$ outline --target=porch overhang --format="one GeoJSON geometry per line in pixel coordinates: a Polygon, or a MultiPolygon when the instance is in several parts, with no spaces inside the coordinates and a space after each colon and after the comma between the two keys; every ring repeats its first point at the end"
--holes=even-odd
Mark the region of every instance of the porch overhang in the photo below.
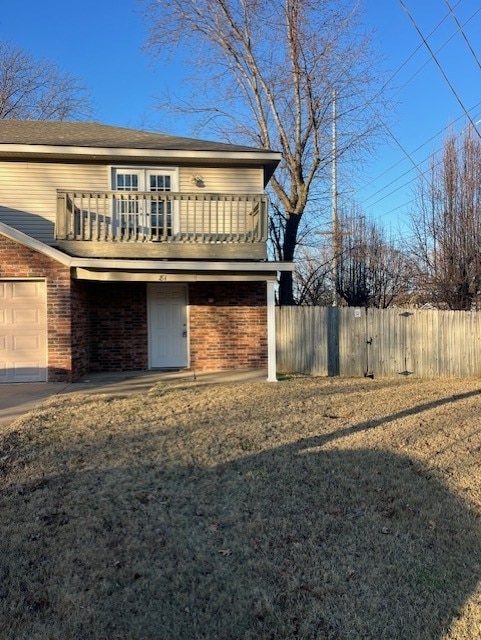
{"type": "Polygon", "coordinates": [[[80,280],[102,281],[109,282],[154,282],[179,283],[241,281],[247,282],[256,281],[264,281],[276,280],[276,273],[238,273],[220,274],[215,272],[205,273],[175,273],[135,271],[115,271],[93,270],[77,268],[73,272],[73,278],[80,280]]]}
{"type": "Polygon", "coordinates": [[[181,261],[149,261],[81,259],[72,259],[72,277],[79,280],[88,280],[114,282],[159,282],[176,283],[227,281],[275,281],[279,271],[293,271],[293,263],[266,262],[262,263],[249,262],[181,261]]]}

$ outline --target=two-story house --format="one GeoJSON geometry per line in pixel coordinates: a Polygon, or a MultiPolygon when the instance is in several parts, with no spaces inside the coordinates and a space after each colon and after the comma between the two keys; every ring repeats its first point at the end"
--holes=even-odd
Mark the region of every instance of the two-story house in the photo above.
{"type": "Polygon", "coordinates": [[[267,367],[269,380],[275,380],[274,292],[277,272],[293,265],[267,261],[267,199],[263,191],[280,160],[280,153],[260,149],[177,137],[91,123],[65,123],[0,120],[0,382],[74,380],[91,371],[166,369],[216,370],[267,367]]]}

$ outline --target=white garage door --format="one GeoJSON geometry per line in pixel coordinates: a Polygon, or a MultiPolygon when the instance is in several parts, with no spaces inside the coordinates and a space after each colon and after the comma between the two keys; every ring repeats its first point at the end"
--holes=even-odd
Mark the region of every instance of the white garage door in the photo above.
{"type": "Polygon", "coordinates": [[[0,383],[47,381],[47,327],[45,283],[37,281],[0,281],[0,383]]]}

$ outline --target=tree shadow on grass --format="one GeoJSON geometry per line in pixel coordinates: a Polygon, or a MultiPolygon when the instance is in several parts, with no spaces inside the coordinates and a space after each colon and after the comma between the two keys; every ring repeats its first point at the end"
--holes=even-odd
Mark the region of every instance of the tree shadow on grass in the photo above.
{"type": "Polygon", "coordinates": [[[321,448],[315,439],[257,453],[216,467],[161,465],[149,460],[148,433],[117,438],[110,443],[113,455],[128,446],[146,450],[146,459],[135,467],[61,474],[7,489],[3,496],[0,608],[0,625],[6,639],[158,640],[169,639],[367,639],[440,640],[478,583],[481,545],[479,521],[468,503],[455,496],[426,469],[408,458],[381,451],[321,448]]]}

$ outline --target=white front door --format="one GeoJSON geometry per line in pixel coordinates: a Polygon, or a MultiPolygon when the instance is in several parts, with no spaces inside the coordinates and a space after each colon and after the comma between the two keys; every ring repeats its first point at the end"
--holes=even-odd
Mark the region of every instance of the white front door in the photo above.
{"type": "Polygon", "coordinates": [[[149,344],[149,368],[182,368],[188,366],[187,310],[186,303],[186,287],[181,285],[149,284],[148,289],[149,344]]]}
{"type": "Polygon", "coordinates": [[[45,283],[37,281],[2,281],[0,285],[0,383],[25,382],[47,381],[47,311],[46,306],[45,283]]]}

